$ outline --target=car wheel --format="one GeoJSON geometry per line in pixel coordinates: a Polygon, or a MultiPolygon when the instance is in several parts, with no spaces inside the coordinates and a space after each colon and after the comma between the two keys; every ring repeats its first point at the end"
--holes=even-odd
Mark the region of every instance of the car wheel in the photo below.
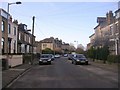
{"type": "Polygon", "coordinates": [[[73,60],[72,63],[73,65],[73,60]]]}
{"type": "Polygon", "coordinates": [[[51,62],[48,62],[48,64],[51,64],[51,62]]]}
{"type": "Polygon", "coordinates": [[[78,62],[74,61],[74,64],[77,65],[77,63],[78,62]]]}
{"type": "Polygon", "coordinates": [[[88,65],[88,62],[84,63],[87,65],[88,65]]]}
{"type": "Polygon", "coordinates": [[[42,65],[41,61],[40,63],[39,61],[39,65],[42,65]]]}

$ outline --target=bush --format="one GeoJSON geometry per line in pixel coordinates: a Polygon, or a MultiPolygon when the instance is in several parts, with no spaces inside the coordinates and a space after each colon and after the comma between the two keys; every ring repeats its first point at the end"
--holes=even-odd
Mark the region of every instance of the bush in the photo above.
{"type": "Polygon", "coordinates": [[[2,58],[2,70],[5,70],[6,64],[7,64],[6,59],[2,58]]]}
{"type": "Polygon", "coordinates": [[[23,63],[29,63],[33,61],[36,59],[39,59],[40,57],[40,53],[38,53],[34,54],[29,53],[27,54],[23,54],[23,63]],[[31,61],[31,57],[33,60],[31,61]],[[33,58],[32,56],[33,55],[33,58]]]}
{"type": "Polygon", "coordinates": [[[107,61],[110,63],[120,63],[120,55],[110,55],[107,57],[107,61]]]}
{"type": "Polygon", "coordinates": [[[29,63],[31,60],[31,54],[23,54],[23,63],[29,63]]]}

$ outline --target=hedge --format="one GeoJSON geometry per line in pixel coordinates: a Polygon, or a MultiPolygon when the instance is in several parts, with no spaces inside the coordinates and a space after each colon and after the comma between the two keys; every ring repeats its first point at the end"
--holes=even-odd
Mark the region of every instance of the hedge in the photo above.
{"type": "Polygon", "coordinates": [[[29,63],[31,60],[31,54],[24,54],[23,57],[23,63],[29,63]]]}
{"type": "Polygon", "coordinates": [[[120,63],[120,55],[108,55],[107,60],[109,63],[120,63]]]}

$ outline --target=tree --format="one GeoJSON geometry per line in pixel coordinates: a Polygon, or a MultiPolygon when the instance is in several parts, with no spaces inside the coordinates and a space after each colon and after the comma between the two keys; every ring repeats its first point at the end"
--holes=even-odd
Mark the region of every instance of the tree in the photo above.
{"type": "Polygon", "coordinates": [[[102,57],[103,63],[106,63],[107,58],[109,54],[109,50],[108,46],[104,46],[102,49],[102,57]]]}
{"type": "Polygon", "coordinates": [[[61,48],[56,48],[54,49],[56,54],[61,54],[62,52],[61,48]]]}
{"type": "Polygon", "coordinates": [[[43,52],[41,53],[46,54],[53,54],[53,50],[49,49],[51,48],[47,48],[41,51],[43,52]]]}
{"type": "Polygon", "coordinates": [[[87,52],[88,57],[93,59],[94,62],[96,55],[96,51],[92,46],[87,52]]]}
{"type": "Polygon", "coordinates": [[[82,44],[78,44],[77,48],[80,48],[84,50],[85,48],[82,44]]]}
{"type": "Polygon", "coordinates": [[[76,53],[81,54],[85,53],[83,52],[85,51],[81,48],[77,48],[76,51],[76,53]]]}

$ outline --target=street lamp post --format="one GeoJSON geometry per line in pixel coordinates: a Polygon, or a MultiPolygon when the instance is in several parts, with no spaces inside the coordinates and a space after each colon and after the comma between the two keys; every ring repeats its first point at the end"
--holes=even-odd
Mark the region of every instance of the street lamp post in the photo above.
{"type": "Polygon", "coordinates": [[[13,4],[23,4],[20,2],[15,2],[13,3],[8,3],[7,13],[8,12],[9,14],[9,6],[13,4]]]}
{"type": "Polygon", "coordinates": [[[34,31],[34,26],[35,20],[35,16],[33,16],[32,20],[33,18],[32,29],[32,47],[31,60],[31,65],[33,65],[33,50],[34,48],[33,47],[34,43],[33,45],[34,41],[33,43],[34,31]]]}
{"type": "Polygon", "coordinates": [[[77,43],[76,49],[78,46],[78,41],[73,41],[77,43]]]}
{"type": "MultiPolygon", "coordinates": [[[[21,2],[15,2],[13,3],[8,3],[7,8],[7,14],[8,12],[7,17],[7,30],[8,28],[9,22],[9,6],[13,4],[21,4],[21,2]]],[[[9,68],[8,63],[8,30],[7,31],[7,39],[6,40],[7,44],[5,45],[7,45],[6,50],[7,57],[6,62],[6,67],[4,68],[8,69],[9,68]]]]}

